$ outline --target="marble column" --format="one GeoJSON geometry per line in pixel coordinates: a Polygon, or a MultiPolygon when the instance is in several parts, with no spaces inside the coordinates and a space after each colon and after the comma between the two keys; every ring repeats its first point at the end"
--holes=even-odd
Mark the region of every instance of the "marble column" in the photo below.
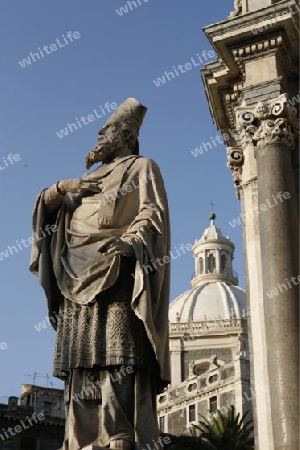
{"type": "MultiPolygon", "coordinates": [[[[256,211],[259,225],[262,276],[263,282],[263,313],[265,325],[266,348],[264,357],[267,365],[270,396],[270,411],[274,441],[273,450],[293,450],[299,448],[299,289],[298,244],[299,240],[298,227],[297,206],[291,159],[291,153],[295,139],[293,128],[296,124],[295,110],[288,105],[287,96],[285,94],[269,102],[259,103],[250,108],[237,108],[237,119],[254,145],[257,162],[257,174],[258,206],[256,211]]],[[[255,323],[251,332],[255,333],[255,323]]]]}
{"type": "Polygon", "coordinates": [[[268,198],[272,206],[260,214],[259,219],[261,237],[262,261],[262,270],[264,282],[264,308],[266,320],[267,346],[267,358],[270,381],[271,403],[271,408],[281,413],[272,417],[275,442],[275,449],[293,450],[299,447],[299,293],[298,286],[294,284],[292,277],[297,281],[299,270],[297,266],[298,253],[297,248],[298,241],[297,230],[296,202],[291,161],[290,149],[283,143],[275,143],[264,147],[257,152],[259,191],[259,203],[263,204],[268,198]],[[278,295],[270,299],[268,295],[274,288],[278,290],[278,295]],[[281,203],[279,194],[288,193],[281,203]],[[264,175],[269,171],[269,177],[264,175]],[[274,204],[276,199],[279,204],[274,204]]]}
{"type": "Polygon", "coordinates": [[[221,273],[221,266],[220,251],[218,248],[216,251],[216,273],[221,273]]]}

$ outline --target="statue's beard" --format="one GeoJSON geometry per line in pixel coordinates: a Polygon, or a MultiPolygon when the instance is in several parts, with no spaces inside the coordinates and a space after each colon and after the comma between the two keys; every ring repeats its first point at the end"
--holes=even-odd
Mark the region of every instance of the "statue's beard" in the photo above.
{"type": "Polygon", "coordinates": [[[109,142],[99,142],[87,155],[85,160],[86,164],[86,168],[89,169],[95,164],[102,161],[106,160],[109,156],[117,150],[117,145],[115,142],[111,141],[109,142]]]}

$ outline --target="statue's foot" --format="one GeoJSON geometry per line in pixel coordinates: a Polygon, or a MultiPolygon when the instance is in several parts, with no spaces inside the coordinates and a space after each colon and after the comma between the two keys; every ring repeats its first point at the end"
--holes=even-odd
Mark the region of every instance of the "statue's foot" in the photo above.
{"type": "Polygon", "coordinates": [[[130,442],[126,440],[122,439],[115,439],[110,442],[110,450],[131,450],[132,448],[132,446],[130,442]]]}

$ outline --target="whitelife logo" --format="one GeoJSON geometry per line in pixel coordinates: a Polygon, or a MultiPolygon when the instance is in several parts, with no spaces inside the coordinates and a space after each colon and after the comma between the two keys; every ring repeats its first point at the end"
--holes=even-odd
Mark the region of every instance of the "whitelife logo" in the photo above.
{"type": "Polygon", "coordinates": [[[20,419],[20,424],[13,427],[8,427],[7,429],[3,429],[1,432],[0,437],[2,440],[2,442],[9,441],[13,440],[11,438],[16,436],[16,434],[20,433],[25,430],[33,426],[39,422],[45,420],[45,417],[43,413],[33,413],[33,415],[29,418],[28,416],[24,421],[20,419]]]}
{"type": "Polygon", "coordinates": [[[0,167],[0,171],[4,170],[12,165],[16,162],[18,162],[22,159],[21,158],[19,154],[14,154],[14,155],[10,153],[7,157],[2,157],[3,163],[1,161],[0,167]]]}
{"type": "Polygon", "coordinates": [[[203,50],[200,57],[199,52],[195,61],[194,57],[190,58],[190,62],[185,63],[184,65],[180,64],[177,67],[173,66],[173,71],[167,72],[166,70],[163,75],[152,82],[158,87],[165,84],[169,81],[176,78],[190,70],[191,70],[195,67],[198,67],[211,59],[216,58],[216,54],[214,50],[206,51],[208,50],[203,50]],[[196,61],[198,60],[200,64],[196,61]]]}
{"type": "Polygon", "coordinates": [[[286,277],[285,281],[287,282],[282,284],[278,283],[276,287],[275,287],[270,291],[266,293],[267,296],[271,299],[272,299],[277,296],[284,292],[283,289],[284,287],[285,291],[287,291],[295,286],[298,286],[300,283],[300,275],[297,276],[299,277],[291,277],[289,281],[286,277]],[[290,283],[293,282],[293,285],[290,283]]]}
{"type": "MultiPolygon", "coordinates": [[[[119,16],[124,16],[122,15],[126,14],[131,10],[138,8],[138,7],[143,5],[143,3],[141,3],[141,0],[137,0],[135,1],[127,1],[127,4],[123,6],[116,10],[116,11],[119,16]],[[128,8],[129,5],[130,10],[128,8]],[[134,4],[134,8],[133,6],[134,4]]],[[[143,0],[144,2],[145,3],[146,3],[150,0],[143,0]]]]}
{"type": "Polygon", "coordinates": [[[48,235],[57,231],[57,225],[53,224],[50,226],[48,223],[43,230],[41,227],[39,231],[40,235],[40,236],[36,233],[32,236],[26,239],[21,239],[20,242],[16,239],[16,245],[9,246],[8,245],[4,251],[0,251],[0,261],[2,261],[6,259],[11,255],[12,256],[25,248],[28,248],[34,241],[34,240],[38,241],[41,240],[47,236],[45,232],[46,231],[48,235]]]}
{"type": "Polygon", "coordinates": [[[266,198],[266,203],[263,203],[244,213],[240,213],[240,217],[236,218],[231,221],[228,222],[233,229],[237,226],[241,225],[242,221],[245,222],[246,218],[260,215],[261,213],[266,211],[269,209],[271,209],[285,200],[289,200],[291,197],[289,192],[286,192],[282,193],[281,191],[277,193],[276,198],[273,194],[271,200],[266,198]]]}
{"type": "Polygon", "coordinates": [[[78,123],[67,123],[67,127],[66,127],[58,132],[56,132],[56,135],[61,139],[64,137],[69,135],[69,132],[72,133],[80,128],[82,128],[82,124],[84,125],[88,125],[88,124],[93,122],[97,119],[101,118],[106,115],[104,108],[110,113],[118,108],[118,104],[115,102],[106,102],[103,109],[102,105],[99,105],[100,110],[103,114],[98,113],[98,112],[95,108],[93,111],[94,114],[90,114],[86,116],[82,116],[79,120],[76,116],[75,121],[78,123]]]}
{"type": "Polygon", "coordinates": [[[45,52],[47,56],[48,55],[56,51],[60,48],[64,47],[74,40],[76,40],[80,38],[81,37],[79,32],[77,31],[74,32],[68,31],[66,38],[63,34],[62,37],[63,42],[62,42],[57,38],[55,42],[49,46],[43,45],[45,46],[41,49],[39,46],[38,49],[39,53],[35,52],[35,53],[30,52],[29,56],[21,61],[17,61],[23,69],[24,68],[32,64],[31,63],[31,62],[35,62],[40,59],[45,57],[44,51],[45,52]]]}

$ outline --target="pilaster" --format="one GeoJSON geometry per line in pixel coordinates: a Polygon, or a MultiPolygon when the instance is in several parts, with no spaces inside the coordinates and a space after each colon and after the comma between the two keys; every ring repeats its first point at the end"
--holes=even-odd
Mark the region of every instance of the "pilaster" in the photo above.
{"type": "Polygon", "coordinates": [[[171,382],[172,386],[176,385],[182,382],[182,371],[181,350],[182,345],[180,337],[175,339],[173,337],[171,340],[170,338],[171,368],[171,382]]]}

